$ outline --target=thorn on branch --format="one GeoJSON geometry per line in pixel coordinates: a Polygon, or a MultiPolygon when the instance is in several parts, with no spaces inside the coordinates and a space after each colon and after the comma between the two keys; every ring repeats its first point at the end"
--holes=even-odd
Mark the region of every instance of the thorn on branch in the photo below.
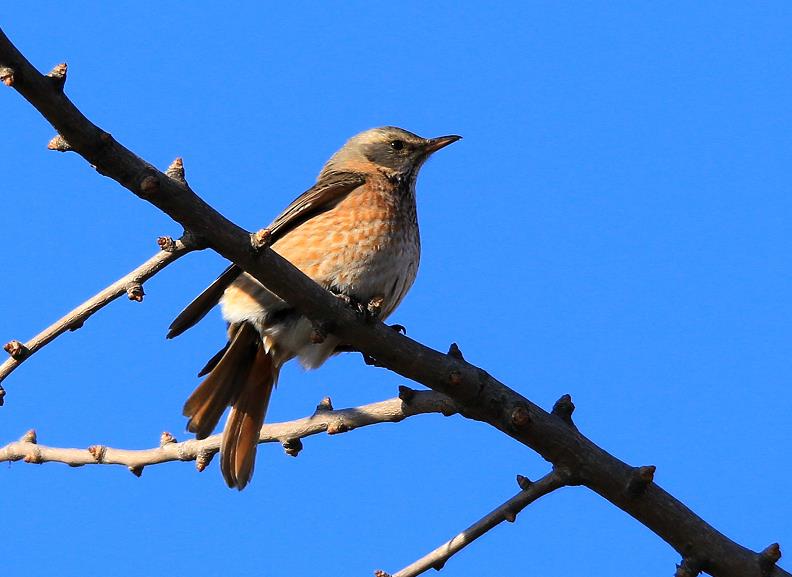
{"type": "Polygon", "coordinates": [[[328,395],[320,401],[316,407],[315,414],[323,412],[332,411],[333,407],[331,399],[328,395]]]}
{"type": "Polygon", "coordinates": [[[71,332],[78,330],[84,326],[84,321],[80,320],[78,320],[71,324],[67,329],[71,332]]]}
{"type": "Polygon", "coordinates": [[[447,353],[447,355],[459,360],[463,361],[464,359],[463,355],[460,349],[457,344],[458,343],[452,342],[447,353]]]}
{"type": "Polygon", "coordinates": [[[676,566],[676,571],[674,577],[698,577],[702,570],[702,564],[697,559],[690,557],[684,557],[679,565],[676,566]]]}
{"type": "Polygon", "coordinates": [[[15,360],[20,361],[24,359],[29,354],[29,350],[27,348],[24,344],[17,340],[12,340],[4,345],[4,350],[15,360]]]}
{"type": "Polygon", "coordinates": [[[101,445],[93,445],[88,447],[88,451],[93,457],[97,463],[102,463],[106,452],[106,447],[101,445]]]}
{"type": "Polygon", "coordinates": [[[510,523],[514,523],[516,520],[517,513],[510,509],[506,509],[503,514],[504,520],[505,520],[510,523]]]}
{"type": "Polygon", "coordinates": [[[637,497],[643,494],[649,485],[652,483],[656,469],[655,465],[650,465],[634,468],[633,468],[630,480],[628,481],[627,492],[631,497],[637,497]]]}
{"type": "Polygon", "coordinates": [[[442,570],[445,565],[445,560],[441,560],[432,565],[431,568],[438,572],[442,570]]]}
{"type": "Polygon", "coordinates": [[[20,442],[24,443],[37,444],[37,434],[35,429],[30,429],[20,438],[20,442]]]}
{"type": "Polygon", "coordinates": [[[398,395],[404,404],[409,405],[414,398],[416,391],[406,386],[400,385],[398,388],[399,393],[398,395]]]}
{"type": "Polygon", "coordinates": [[[53,84],[58,90],[62,91],[66,80],[67,74],[67,68],[68,68],[66,63],[60,63],[53,68],[46,76],[46,77],[51,79],[53,84]]]}
{"type": "Polygon", "coordinates": [[[142,284],[138,282],[132,282],[127,286],[126,293],[130,301],[142,302],[145,294],[142,284]]]}
{"type": "Polygon", "coordinates": [[[525,476],[519,474],[516,476],[516,480],[521,490],[525,491],[529,489],[533,484],[533,482],[525,476]]]}
{"type": "Polygon", "coordinates": [[[129,466],[128,469],[133,475],[139,478],[141,477],[143,470],[144,466],[129,466]]]}
{"type": "Polygon", "coordinates": [[[572,419],[572,415],[575,409],[575,406],[572,401],[571,395],[565,394],[553,405],[552,414],[557,416],[569,425],[574,426],[572,419]]]}
{"type": "Polygon", "coordinates": [[[8,67],[0,67],[0,80],[4,85],[8,87],[12,87],[14,83],[14,74],[15,74],[13,69],[8,67]]]}
{"type": "Polygon", "coordinates": [[[176,248],[176,243],[172,237],[168,236],[161,236],[157,238],[157,243],[159,247],[162,251],[169,252],[173,252],[176,248]]]}
{"type": "Polygon", "coordinates": [[[213,458],[215,453],[209,450],[200,450],[196,456],[196,469],[200,472],[204,471],[211,462],[213,458]]]}
{"type": "Polygon", "coordinates": [[[160,439],[160,448],[164,447],[169,444],[176,443],[177,441],[175,437],[169,432],[166,431],[161,434],[160,439]]]}
{"type": "Polygon", "coordinates": [[[186,185],[184,165],[181,157],[176,157],[166,170],[165,173],[168,177],[181,183],[186,185]]]}
{"type": "Polygon", "coordinates": [[[296,438],[292,439],[287,439],[282,442],[282,445],[286,454],[293,457],[297,457],[303,448],[303,444],[300,438],[296,438]]]}
{"type": "Polygon", "coordinates": [[[388,573],[382,570],[379,569],[374,572],[374,576],[377,577],[393,577],[388,573]]]}
{"type": "Polygon", "coordinates": [[[406,335],[407,331],[405,326],[400,324],[392,324],[394,325],[390,325],[390,328],[401,334],[406,335]]]}
{"type": "Polygon", "coordinates": [[[59,134],[58,134],[48,142],[47,149],[60,152],[67,152],[72,150],[71,145],[59,134]]]}
{"type": "Polygon", "coordinates": [[[760,568],[763,574],[769,574],[772,569],[782,556],[779,544],[777,543],[772,543],[761,552],[758,557],[760,568]]]}
{"type": "Polygon", "coordinates": [[[523,405],[519,405],[513,409],[510,418],[511,424],[518,430],[524,429],[531,425],[532,420],[528,408],[523,405]]]}
{"type": "Polygon", "coordinates": [[[263,228],[256,232],[251,234],[251,245],[255,254],[269,247],[271,242],[271,230],[268,228],[263,228]]]}

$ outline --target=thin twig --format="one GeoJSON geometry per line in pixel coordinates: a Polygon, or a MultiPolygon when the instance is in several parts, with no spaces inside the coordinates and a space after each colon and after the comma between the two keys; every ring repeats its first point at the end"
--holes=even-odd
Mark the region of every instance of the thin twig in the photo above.
{"type": "MultiPolygon", "coordinates": [[[[537,499],[568,484],[569,480],[569,473],[562,469],[555,469],[539,480],[531,484],[478,521],[439,547],[420,559],[396,573],[391,577],[414,577],[421,574],[430,569],[440,570],[452,556],[502,522],[507,521],[513,522],[519,512],[537,499]]],[[[383,575],[387,574],[381,571],[376,573],[383,575]]]]}
{"type": "MultiPolygon", "coordinates": [[[[19,440],[0,448],[0,462],[23,460],[30,463],[60,462],[74,467],[95,464],[110,464],[126,466],[138,476],[145,466],[174,461],[197,461],[198,469],[202,470],[219,450],[222,435],[218,434],[202,440],[189,440],[178,443],[170,433],[162,433],[159,447],[139,450],[119,449],[96,444],[86,449],[50,447],[38,444],[35,431],[29,431],[19,440]]],[[[331,434],[346,432],[377,423],[398,422],[408,417],[420,414],[439,413],[448,416],[456,413],[456,406],[447,396],[431,391],[415,391],[409,403],[396,398],[357,407],[337,410],[319,409],[311,416],[287,422],[266,424],[261,428],[259,443],[280,442],[289,455],[296,455],[295,447],[297,440],[324,432],[331,434]]]]}
{"type": "MultiPolygon", "coordinates": [[[[135,269],[74,309],[24,344],[13,340],[5,347],[11,356],[0,366],[0,383],[29,357],[62,334],[80,328],[89,317],[125,293],[132,300],[140,301],[143,297],[142,283],[182,256],[195,249],[194,243],[186,237],[176,241],[163,237],[160,241],[161,245],[166,247],[135,269]]],[[[2,395],[0,395],[0,404],[2,404],[2,395]]]]}

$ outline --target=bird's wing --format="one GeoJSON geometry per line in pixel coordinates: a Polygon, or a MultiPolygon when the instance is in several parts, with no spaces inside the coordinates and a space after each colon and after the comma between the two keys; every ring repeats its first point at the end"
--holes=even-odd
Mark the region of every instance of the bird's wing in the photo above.
{"type": "MultiPolygon", "coordinates": [[[[359,173],[345,172],[331,172],[319,179],[317,183],[294,200],[269,226],[270,240],[272,245],[290,231],[319,214],[331,209],[350,193],[365,182],[365,176],[359,173]]],[[[166,337],[174,338],[193,326],[203,318],[219,301],[227,287],[231,285],[242,272],[241,268],[232,263],[213,283],[193,300],[172,322],[166,337]]]]}
{"type": "Polygon", "coordinates": [[[359,173],[343,172],[333,172],[321,178],[317,183],[294,200],[269,226],[271,243],[274,243],[283,236],[295,228],[314,217],[331,209],[350,193],[365,182],[365,176],[359,173]]]}

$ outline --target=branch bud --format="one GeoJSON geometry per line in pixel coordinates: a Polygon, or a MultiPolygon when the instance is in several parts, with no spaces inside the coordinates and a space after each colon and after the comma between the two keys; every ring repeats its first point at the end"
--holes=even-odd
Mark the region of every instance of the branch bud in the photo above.
{"type": "Polygon", "coordinates": [[[13,340],[4,345],[4,349],[14,360],[21,361],[29,354],[29,350],[27,348],[24,344],[17,340],[13,340]]]}
{"type": "Polygon", "coordinates": [[[14,83],[14,71],[12,68],[4,67],[0,67],[0,80],[5,86],[12,87],[14,83]]]}
{"type": "Polygon", "coordinates": [[[777,543],[772,543],[759,554],[759,561],[760,567],[763,573],[769,573],[772,568],[780,559],[782,555],[779,544],[777,543]]]}
{"type": "Polygon", "coordinates": [[[35,429],[30,429],[20,438],[20,442],[24,443],[37,444],[37,435],[35,429]]]}
{"type": "Polygon", "coordinates": [[[257,253],[269,247],[271,240],[271,230],[268,228],[263,228],[256,232],[251,234],[251,245],[255,253],[257,253]]]}
{"type": "Polygon", "coordinates": [[[160,439],[160,448],[164,447],[169,444],[172,444],[177,442],[176,438],[169,432],[166,431],[161,434],[160,439]]]}
{"type": "Polygon", "coordinates": [[[533,484],[533,482],[525,476],[518,474],[516,477],[517,482],[521,490],[525,491],[529,489],[533,484]]]}
{"type": "Polygon", "coordinates": [[[399,393],[398,395],[401,401],[407,405],[409,405],[414,398],[415,394],[415,390],[401,384],[398,388],[399,393]]]}
{"type": "Polygon", "coordinates": [[[199,451],[196,457],[196,469],[200,472],[204,471],[206,467],[210,464],[213,458],[215,453],[211,451],[205,449],[200,451],[199,451]]]}
{"type": "Polygon", "coordinates": [[[127,286],[126,293],[130,301],[142,302],[145,294],[142,284],[138,282],[132,282],[127,286]]]}
{"type": "Polygon", "coordinates": [[[68,68],[66,63],[60,63],[54,67],[46,76],[46,77],[51,79],[54,86],[60,91],[62,91],[66,80],[67,72],[67,68],[68,68]]]}
{"type": "Polygon", "coordinates": [[[60,152],[65,152],[73,150],[71,146],[60,134],[58,134],[50,140],[47,146],[48,149],[60,152]]]}
{"type": "Polygon", "coordinates": [[[169,252],[173,252],[176,248],[176,243],[172,237],[168,236],[161,236],[157,238],[157,243],[159,247],[162,251],[169,252]]]}
{"type": "Polygon", "coordinates": [[[282,442],[282,445],[286,454],[293,457],[297,457],[300,452],[303,448],[303,443],[298,437],[293,439],[287,439],[282,442]]]}
{"type": "Polygon", "coordinates": [[[177,157],[169,166],[166,170],[165,173],[168,177],[181,183],[186,184],[184,167],[182,157],[177,157]]]}
{"type": "Polygon", "coordinates": [[[652,483],[656,469],[655,465],[649,465],[636,468],[633,468],[631,477],[628,483],[627,490],[628,494],[634,497],[638,497],[644,493],[648,486],[652,483]]]}
{"type": "Polygon", "coordinates": [[[464,360],[463,354],[457,344],[458,343],[452,342],[447,353],[447,355],[459,360],[464,360]]]}
{"type": "Polygon", "coordinates": [[[331,399],[329,396],[325,396],[319,403],[316,407],[315,413],[319,413],[323,412],[332,411],[333,407],[331,399]]]}

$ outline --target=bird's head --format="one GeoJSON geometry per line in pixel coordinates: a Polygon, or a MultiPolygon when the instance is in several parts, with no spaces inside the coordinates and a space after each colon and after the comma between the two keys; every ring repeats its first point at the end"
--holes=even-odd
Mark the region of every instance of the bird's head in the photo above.
{"type": "Polygon", "coordinates": [[[350,138],[343,147],[334,154],[324,167],[323,172],[332,171],[358,170],[362,167],[372,165],[389,176],[395,176],[405,178],[414,177],[425,160],[436,151],[460,139],[458,135],[450,135],[427,139],[397,127],[388,126],[369,129],[350,138]]]}

